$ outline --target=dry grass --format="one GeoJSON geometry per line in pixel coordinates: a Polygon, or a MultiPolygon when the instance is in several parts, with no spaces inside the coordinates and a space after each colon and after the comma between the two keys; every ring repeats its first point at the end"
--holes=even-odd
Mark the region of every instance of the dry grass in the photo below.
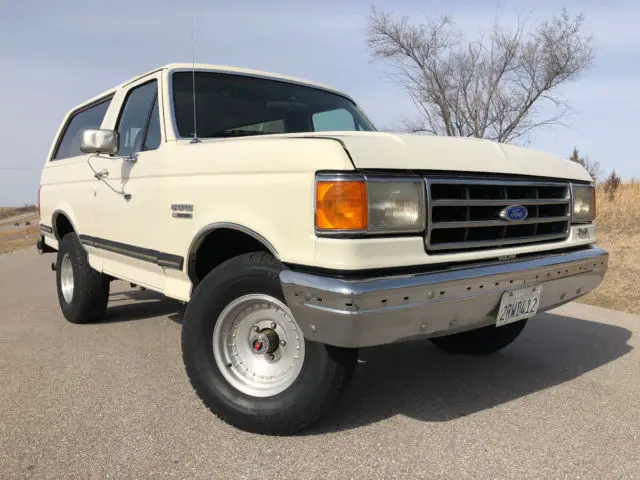
{"type": "Polygon", "coordinates": [[[622,183],[613,199],[608,198],[602,187],[598,187],[597,192],[597,228],[599,232],[621,236],[626,236],[640,233],[640,190],[640,183],[622,183]]]}
{"type": "Polygon", "coordinates": [[[19,239],[4,240],[0,236],[0,253],[5,253],[24,248],[34,246],[37,241],[37,235],[31,235],[28,239],[25,237],[17,238],[19,239]]]}
{"type": "Polygon", "coordinates": [[[0,219],[3,219],[14,216],[29,212],[36,212],[36,207],[31,205],[23,207],[0,207],[0,219]]]}
{"type": "MultiPolygon", "coordinates": [[[[4,253],[23,248],[35,245],[39,232],[39,224],[36,212],[33,211],[34,215],[20,220],[20,226],[15,228],[0,228],[0,253],[4,253]],[[23,222],[28,221],[32,224],[27,227],[23,222]]],[[[0,218],[7,218],[11,217],[32,211],[32,208],[0,208],[0,218]]],[[[10,221],[2,222],[3,226],[12,225],[10,221]]]]}
{"type": "Polygon", "coordinates": [[[598,244],[610,252],[609,268],[604,281],[597,289],[581,299],[582,302],[607,308],[640,314],[640,235],[640,183],[628,183],[621,185],[613,199],[607,198],[602,188],[598,188],[597,197],[597,232],[598,244]]]}

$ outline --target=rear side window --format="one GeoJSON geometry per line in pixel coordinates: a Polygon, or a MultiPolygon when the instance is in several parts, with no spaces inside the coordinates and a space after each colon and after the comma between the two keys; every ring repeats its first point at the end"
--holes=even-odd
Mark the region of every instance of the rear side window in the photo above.
{"type": "Polygon", "coordinates": [[[96,129],[100,127],[112,99],[109,98],[73,114],[67,124],[64,130],[53,157],[53,160],[57,160],[82,155],[80,147],[83,131],[87,129],[96,129]]]}
{"type": "Polygon", "coordinates": [[[157,100],[157,82],[153,81],[132,89],[127,96],[120,117],[117,128],[120,135],[120,146],[119,155],[126,156],[145,150],[158,148],[160,141],[160,129],[157,100]]]}

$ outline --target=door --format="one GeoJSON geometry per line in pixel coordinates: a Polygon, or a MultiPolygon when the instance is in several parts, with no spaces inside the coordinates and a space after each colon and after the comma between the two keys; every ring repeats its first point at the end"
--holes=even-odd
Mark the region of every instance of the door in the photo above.
{"type": "Polygon", "coordinates": [[[119,132],[120,138],[119,152],[110,158],[100,158],[98,168],[108,172],[98,191],[98,206],[97,233],[94,243],[102,252],[104,272],[149,288],[163,292],[165,279],[162,257],[156,249],[158,235],[162,235],[160,214],[167,202],[166,189],[160,186],[164,164],[162,149],[163,139],[161,128],[161,103],[158,98],[160,77],[152,76],[141,80],[122,92],[123,100],[113,128],[119,132]]]}

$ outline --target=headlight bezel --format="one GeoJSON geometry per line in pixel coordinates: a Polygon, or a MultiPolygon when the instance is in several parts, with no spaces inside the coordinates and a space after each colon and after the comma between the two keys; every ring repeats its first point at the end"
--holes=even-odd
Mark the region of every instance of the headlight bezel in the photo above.
{"type": "Polygon", "coordinates": [[[572,183],[570,185],[571,192],[570,215],[571,224],[580,225],[593,223],[597,215],[596,206],[596,193],[595,186],[591,183],[572,183]],[[583,214],[576,212],[577,200],[584,201],[583,200],[588,199],[589,213],[583,214]]]}
{"type": "Polygon", "coordinates": [[[427,227],[427,213],[425,181],[423,177],[402,175],[376,175],[357,173],[324,173],[318,172],[315,177],[314,184],[314,213],[313,217],[315,234],[319,237],[332,237],[347,238],[370,237],[403,236],[418,236],[423,235],[427,227]],[[318,227],[318,185],[322,182],[361,182],[365,183],[367,213],[367,225],[365,229],[324,229],[318,227]],[[371,224],[372,212],[372,205],[376,205],[372,200],[372,185],[378,186],[386,184],[391,187],[395,184],[405,185],[409,184],[414,185],[418,203],[418,219],[415,225],[400,227],[382,227],[371,224]]]}

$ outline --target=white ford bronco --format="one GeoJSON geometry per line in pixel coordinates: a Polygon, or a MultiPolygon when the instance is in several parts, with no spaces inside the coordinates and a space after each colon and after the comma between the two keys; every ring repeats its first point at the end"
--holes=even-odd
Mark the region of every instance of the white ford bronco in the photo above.
{"type": "Polygon", "coordinates": [[[41,222],[40,253],[57,252],[55,266],[59,302],[64,318],[73,323],[97,322],[106,315],[111,280],[121,279],[186,303],[181,331],[183,360],[192,385],[206,406],[223,420],[246,431],[285,435],[304,428],[327,412],[347,386],[357,364],[357,348],[425,338],[443,350],[458,354],[491,354],[512,343],[535,314],[573,300],[598,287],[607,269],[608,253],[595,245],[595,193],[592,179],[579,164],[538,151],[477,139],[380,133],[350,97],[331,88],[298,79],[251,70],[203,65],[172,64],[132,79],[74,108],[64,118],[42,171],[39,198],[41,222]]]}

